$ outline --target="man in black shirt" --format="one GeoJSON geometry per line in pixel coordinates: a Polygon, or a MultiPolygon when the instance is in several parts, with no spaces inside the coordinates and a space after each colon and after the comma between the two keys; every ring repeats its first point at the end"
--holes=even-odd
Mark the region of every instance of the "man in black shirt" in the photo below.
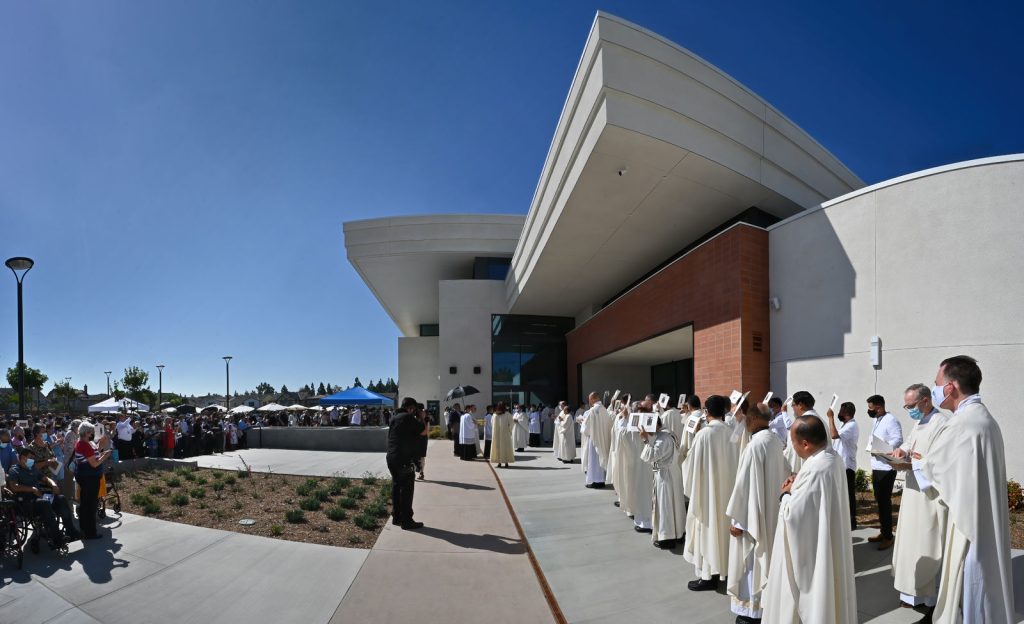
{"type": "Polygon", "coordinates": [[[392,476],[392,493],[393,523],[407,530],[422,529],[423,523],[414,521],[412,505],[416,467],[416,462],[420,455],[420,440],[426,430],[425,424],[420,418],[416,400],[407,396],[402,403],[401,409],[390,419],[386,459],[389,470],[392,476]]]}

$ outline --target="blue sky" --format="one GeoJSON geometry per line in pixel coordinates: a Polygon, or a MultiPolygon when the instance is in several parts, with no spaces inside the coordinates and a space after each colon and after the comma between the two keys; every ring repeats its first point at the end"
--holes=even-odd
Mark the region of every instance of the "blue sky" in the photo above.
{"type": "MultiPolygon", "coordinates": [[[[154,364],[165,363],[164,388],[189,393],[223,391],[223,355],[232,355],[232,387],[251,388],[263,380],[278,386],[397,376],[396,328],[344,258],[341,227],[344,220],[433,212],[525,213],[594,14],[600,8],[638,23],[692,50],[751,88],[804,128],[869,183],[948,162],[1024,151],[1022,51],[1016,40],[1024,15],[1019,3],[896,3],[480,2],[136,1],[3,2],[0,14],[0,256],[29,255],[38,262],[26,280],[26,362],[50,375],[98,390],[106,386],[103,371],[138,365],[155,373],[154,364]]],[[[15,279],[0,277],[0,361],[5,369],[17,362],[15,279]]]]}

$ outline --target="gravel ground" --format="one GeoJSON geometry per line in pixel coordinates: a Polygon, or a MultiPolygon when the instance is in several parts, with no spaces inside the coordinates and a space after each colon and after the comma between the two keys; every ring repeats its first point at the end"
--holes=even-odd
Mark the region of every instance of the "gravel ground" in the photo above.
{"type": "Polygon", "coordinates": [[[390,481],[385,479],[332,477],[312,477],[258,473],[243,477],[242,471],[179,468],[173,471],[144,471],[122,476],[117,484],[124,510],[131,513],[193,525],[300,542],[369,549],[373,546],[385,522],[390,521],[390,481]],[[286,517],[287,512],[300,509],[300,502],[315,508],[318,494],[323,499],[318,510],[308,508],[302,511],[303,520],[291,523],[286,517]],[[330,519],[327,511],[350,505],[342,511],[345,519],[330,519]],[[256,520],[252,526],[239,525],[242,518],[256,520]]]}

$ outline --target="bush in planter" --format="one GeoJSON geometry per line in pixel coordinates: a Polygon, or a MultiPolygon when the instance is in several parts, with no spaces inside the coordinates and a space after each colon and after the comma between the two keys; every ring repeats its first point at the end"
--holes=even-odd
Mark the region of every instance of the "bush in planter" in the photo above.
{"type": "Polygon", "coordinates": [[[179,493],[171,497],[170,501],[173,505],[181,507],[187,505],[189,501],[189,495],[179,493]]]}
{"type": "Polygon", "coordinates": [[[307,497],[311,494],[313,490],[313,486],[311,486],[307,483],[303,483],[296,487],[296,493],[300,496],[307,497]]]}
{"type": "Polygon", "coordinates": [[[137,493],[131,495],[130,499],[133,505],[139,506],[141,507],[147,504],[152,502],[151,497],[146,494],[137,493]]]}
{"type": "Polygon", "coordinates": [[[168,487],[175,488],[181,486],[181,481],[177,476],[172,476],[165,479],[165,483],[168,487]]]}
{"type": "Polygon", "coordinates": [[[271,535],[278,536],[282,535],[284,531],[284,527],[279,524],[275,524],[271,525],[271,535]]]}
{"type": "Polygon", "coordinates": [[[866,471],[862,469],[858,469],[855,474],[855,490],[858,492],[867,492],[871,490],[871,482],[870,477],[866,471]]]}
{"type": "Polygon", "coordinates": [[[388,516],[389,514],[387,507],[378,502],[364,508],[364,514],[368,514],[378,518],[382,518],[388,516]]]}
{"type": "Polygon", "coordinates": [[[338,506],[345,509],[354,509],[358,504],[356,500],[350,497],[344,497],[338,501],[338,506]]]}
{"type": "Polygon", "coordinates": [[[285,516],[287,521],[291,523],[298,523],[303,522],[305,518],[303,509],[293,509],[286,512],[285,516]]]}
{"type": "Polygon", "coordinates": [[[333,521],[342,521],[346,519],[348,515],[345,509],[338,507],[332,507],[326,511],[326,514],[329,519],[333,521]]]}
{"type": "Polygon", "coordinates": [[[143,513],[146,515],[152,515],[161,512],[161,506],[156,502],[151,500],[143,505],[143,513]]]}
{"type": "Polygon", "coordinates": [[[329,502],[331,495],[327,488],[318,488],[312,492],[312,496],[323,502],[329,502]]]}
{"type": "Polygon", "coordinates": [[[309,497],[301,500],[299,505],[302,510],[311,511],[318,511],[321,507],[321,501],[314,497],[309,497]]]}
{"type": "Polygon", "coordinates": [[[193,498],[197,499],[201,499],[205,497],[205,488],[201,487],[196,487],[189,490],[189,495],[193,498]]]}
{"type": "Polygon", "coordinates": [[[349,497],[356,499],[364,499],[366,492],[366,488],[361,486],[354,486],[349,489],[347,493],[349,497]]]}
{"type": "Polygon", "coordinates": [[[373,530],[377,528],[377,518],[370,514],[364,512],[354,519],[354,524],[358,527],[365,530],[373,530]]]}

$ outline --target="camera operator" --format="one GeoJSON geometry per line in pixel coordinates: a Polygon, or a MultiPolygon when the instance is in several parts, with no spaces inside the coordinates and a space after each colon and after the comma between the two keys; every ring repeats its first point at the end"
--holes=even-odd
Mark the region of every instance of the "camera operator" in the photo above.
{"type": "Polygon", "coordinates": [[[418,405],[415,399],[407,397],[403,400],[401,410],[390,420],[386,459],[393,483],[392,493],[393,523],[405,530],[415,530],[423,527],[423,523],[414,521],[412,505],[417,464],[420,453],[420,440],[427,427],[419,417],[418,405]]]}
{"type": "Polygon", "coordinates": [[[32,513],[41,519],[46,529],[49,539],[54,543],[60,545],[64,540],[57,522],[59,515],[67,532],[67,541],[75,541],[80,539],[80,533],[75,527],[71,511],[64,497],[60,494],[56,483],[50,478],[42,474],[35,466],[35,453],[28,445],[18,449],[18,463],[11,468],[7,485],[20,501],[30,504],[32,513]]]}

